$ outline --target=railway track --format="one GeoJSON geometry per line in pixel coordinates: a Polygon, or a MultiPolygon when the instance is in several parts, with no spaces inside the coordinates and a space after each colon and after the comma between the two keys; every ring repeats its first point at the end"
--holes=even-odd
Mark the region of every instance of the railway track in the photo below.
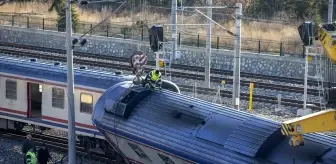
{"type": "MultiPolygon", "coordinates": [[[[261,95],[253,95],[253,101],[256,102],[260,102],[274,104],[278,104],[278,102],[277,97],[273,97],[261,95]]],[[[302,108],[303,106],[303,101],[297,100],[287,99],[283,99],[282,97],[281,101],[281,105],[286,106],[302,108]]],[[[204,88],[197,88],[197,93],[200,94],[205,94],[214,93],[214,95],[217,91],[216,89],[204,88]]],[[[180,90],[182,91],[193,92],[193,86],[183,85],[179,85],[180,90]]],[[[220,94],[222,98],[223,97],[232,98],[232,92],[230,91],[226,91],[222,90],[220,94]]],[[[312,105],[308,107],[311,108],[313,110],[320,110],[319,103],[311,102],[307,102],[307,104],[312,104],[312,105]]],[[[249,94],[247,93],[240,93],[240,99],[245,100],[249,100],[249,94]]]]}
{"type": "MultiPolygon", "coordinates": [[[[34,142],[38,145],[40,145],[44,143],[50,148],[56,150],[66,153],[68,150],[68,142],[66,138],[52,136],[39,133],[35,133],[24,131],[4,130],[0,130],[0,136],[2,137],[6,137],[12,139],[23,141],[28,133],[32,135],[34,142]]],[[[83,160],[84,158],[94,160],[101,163],[110,164],[118,164],[115,160],[110,158],[106,155],[93,152],[88,153],[85,149],[85,148],[79,146],[79,142],[77,140],[76,146],[77,156],[78,156],[82,157],[77,159],[77,163],[84,164],[83,160]]],[[[62,159],[59,161],[55,161],[52,163],[57,164],[66,164],[67,162],[67,155],[64,155],[62,159]]]]}
{"type": "MultiPolygon", "coordinates": [[[[0,52],[10,54],[16,56],[23,56],[27,57],[36,58],[66,62],[66,56],[42,55],[37,53],[17,51],[0,48],[0,52]]],[[[86,59],[78,59],[74,59],[74,63],[82,65],[93,66],[107,68],[111,68],[120,70],[124,70],[131,71],[130,65],[121,65],[113,64],[106,62],[98,61],[94,61],[86,59]]],[[[295,87],[280,85],[270,84],[266,83],[254,82],[256,88],[260,88],[292,92],[303,93],[303,88],[299,88],[295,87]]],[[[254,94],[253,99],[254,101],[274,104],[278,104],[277,97],[274,97],[254,94]]],[[[172,74],[176,77],[191,79],[202,80],[205,78],[201,75],[172,71],[172,74]]],[[[282,99],[282,105],[294,107],[302,107],[303,101],[288,99],[282,99]]],[[[217,91],[214,89],[198,87],[197,89],[198,93],[207,94],[211,92],[215,93],[217,91]]],[[[232,83],[232,79],[228,79],[216,77],[212,77],[211,81],[220,83],[222,79],[225,80],[229,83],[232,83]]],[[[193,86],[179,85],[182,91],[192,92],[193,86]]],[[[232,96],[232,91],[222,91],[220,96],[231,98],[232,96]]],[[[320,109],[318,103],[311,102],[307,102],[307,104],[311,104],[315,105],[310,107],[317,110],[320,109]]],[[[318,91],[313,89],[308,89],[308,94],[314,95],[318,95],[318,91]]],[[[248,100],[249,94],[245,93],[241,93],[241,99],[248,100]]],[[[242,80],[241,83],[242,86],[249,86],[249,81],[242,80]]],[[[148,67],[145,71],[151,71],[148,67]]]]}
{"type": "MultiPolygon", "coordinates": [[[[241,72],[241,77],[250,78],[269,80],[281,82],[283,82],[295,84],[302,84],[304,83],[304,79],[291,78],[266,75],[255,74],[251,73],[241,72]]],[[[0,46],[4,46],[34,50],[48,52],[52,52],[56,53],[65,54],[66,52],[65,50],[50,48],[41,47],[11,43],[0,42],[0,46]]],[[[128,63],[130,59],[125,57],[120,57],[105,55],[88,53],[78,52],[74,51],[74,55],[77,56],[81,57],[98,58],[99,55],[99,59],[110,60],[112,60],[120,62],[126,62],[128,63]]],[[[197,72],[201,72],[203,73],[205,68],[204,67],[192,66],[177,64],[172,64],[172,68],[175,69],[185,70],[197,72]]],[[[211,73],[214,74],[224,75],[228,75],[232,76],[233,75],[233,71],[217,69],[211,69],[211,73]]],[[[318,86],[317,82],[312,80],[308,80],[308,85],[313,86],[318,86]]],[[[155,62],[153,61],[148,61],[148,65],[155,66],[155,62]]]]}
{"type": "MultiPolygon", "coordinates": [[[[59,61],[66,62],[66,57],[65,56],[44,55],[36,53],[19,51],[20,50],[11,50],[3,48],[0,48],[0,52],[17,56],[22,56],[42,59],[59,61]]],[[[112,64],[108,62],[100,61],[96,61],[85,59],[79,59],[74,59],[74,63],[83,65],[100,67],[131,71],[130,66],[126,65],[120,65],[112,64]]],[[[274,90],[279,90],[287,92],[299,93],[303,94],[303,88],[299,87],[289,86],[259,82],[253,82],[255,87],[256,88],[260,88],[274,90]]],[[[174,77],[191,79],[198,80],[204,80],[204,75],[193,74],[175,71],[170,72],[174,77]]],[[[61,50],[44,48],[19,45],[13,44],[8,45],[18,48],[24,48],[28,50],[34,50],[51,52],[58,53],[65,53],[65,51],[61,50]]],[[[110,61],[129,62],[129,59],[125,58],[111,56],[99,55],[99,59],[110,60],[110,61]]],[[[234,79],[229,78],[215,77],[211,77],[211,82],[219,83],[223,80],[225,80],[227,84],[232,84],[234,79]]],[[[194,68],[190,66],[180,65],[175,65],[175,69],[188,70],[196,70],[197,73],[201,71],[196,69],[202,68],[202,71],[205,70],[201,67],[196,67],[194,68]]],[[[75,52],[74,55],[78,57],[87,57],[97,59],[97,55],[93,57],[93,54],[88,54],[75,52]]],[[[307,94],[318,96],[319,94],[318,90],[309,88],[307,94]]],[[[241,80],[241,86],[249,86],[251,82],[246,80],[241,80]]],[[[219,70],[223,72],[217,72],[222,75],[224,70],[219,70]]],[[[146,67],[145,71],[150,71],[150,69],[146,67]]],[[[154,65],[154,62],[149,62],[150,65],[154,65]]],[[[279,78],[281,82],[284,78],[279,78]]]]}

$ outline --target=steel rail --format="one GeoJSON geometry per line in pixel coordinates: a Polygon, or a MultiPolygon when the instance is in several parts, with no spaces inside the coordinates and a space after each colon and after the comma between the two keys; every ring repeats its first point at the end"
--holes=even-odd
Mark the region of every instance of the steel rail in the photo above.
{"type": "MultiPolygon", "coordinates": [[[[118,65],[105,62],[88,60],[86,59],[75,59],[74,62],[78,64],[90,66],[94,66],[106,68],[110,68],[122,70],[126,70],[131,71],[132,69],[127,65],[118,65]]],[[[35,53],[18,51],[8,50],[0,48],[0,52],[4,52],[9,54],[21,56],[34,57],[43,59],[59,61],[66,62],[66,58],[63,56],[43,55],[35,53]]],[[[299,88],[281,85],[276,85],[272,84],[272,85],[265,83],[254,82],[256,87],[264,88],[269,89],[286,91],[291,92],[298,92],[299,88]]],[[[278,104],[277,97],[266,96],[262,95],[254,94],[254,101],[274,104],[278,104]]],[[[172,74],[176,77],[192,79],[198,80],[202,80],[204,77],[201,75],[192,74],[180,72],[172,71],[172,74]]],[[[288,99],[282,99],[282,104],[286,106],[297,107],[302,107],[303,101],[288,99]]],[[[217,89],[213,89],[198,87],[197,90],[200,93],[204,93],[215,92],[217,89]]],[[[179,85],[182,91],[187,91],[191,93],[193,86],[179,85]]],[[[232,91],[221,91],[221,97],[231,97],[232,91]]],[[[222,80],[226,78],[213,77],[211,81],[220,83],[221,79],[222,80]]],[[[319,109],[319,104],[312,102],[308,102],[308,104],[315,104],[310,108],[315,109],[319,109]]],[[[249,96],[247,93],[241,93],[241,98],[247,100],[249,96]]],[[[248,81],[242,81],[242,85],[248,86],[250,82],[248,81]]],[[[311,94],[317,95],[314,90],[310,90],[311,94]]],[[[150,71],[150,69],[146,67],[146,71],[150,71]]],[[[231,79],[225,79],[229,81],[233,79],[231,79]]],[[[317,93],[318,95],[318,90],[317,93]]]]}
{"type": "MultiPolygon", "coordinates": [[[[253,100],[254,102],[258,102],[274,104],[278,104],[278,102],[277,97],[266,96],[262,95],[258,95],[254,94],[253,96],[253,100]]],[[[302,108],[303,106],[303,101],[290,99],[286,99],[282,98],[281,101],[281,105],[285,106],[302,108]]],[[[197,88],[197,94],[205,94],[214,93],[215,96],[217,90],[216,89],[202,88],[197,88]]],[[[179,86],[180,90],[183,91],[192,92],[194,88],[192,87],[194,86],[180,85],[179,86]]],[[[221,97],[233,98],[232,97],[232,93],[231,91],[227,91],[221,90],[221,94],[220,92],[221,97]]],[[[313,110],[318,110],[322,109],[318,106],[321,104],[314,102],[308,102],[306,103],[311,104],[313,105],[308,107],[312,109],[313,110]]],[[[249,100],[249,93],[240,93],[240,98],[243,100],[249,100]]]]}
{"type": "MultiPolygon", "coordinates": [[[[42,54],[29,52],[26,52],[18,50],[10,50],[2,48],[0,48],[0,52],[16,56],[22,56],[42,59],[59,61],[66,62],[65,54],[64,56],[58,56],[42,54]]],[[[108,62],[100,61],[95,61],[87,59],[81,59],[75,58],[73,63],[79,64],[83,64],[83,65],[100,67],[117,69],[131,71],[132,69],[127,65],[120,65],[112,64],[108,62]]],[[[290,86],[284,85],[274,84],[259,82],[251,82],[254,83],[255,88],[260,88],[281,91],[299,93],[303,94],[304,90],[303,88],[299,87],[290,86]]],[[[204,76],[199,74],[195,74],[176,71],[171,71],[171,73],[173,77],[184,78],[195,80],[204,80],[204,76]]],[[[232,84],[233,80],[230,78],[218,77],[215,76],[211,77],[211,82],[214,82],[220,84],[222,80],[226,80],[226,84],[232,84]]],[[[318,90],[316,89],[312,89],[308,88],[308,94],[318,96],[319,94],[318,90]]],[[[247,87],[250,85],[251,81],[243,80],[241,80],[241,85],[247,87]]],[[[145,68],[145,71],[150,71],[150,68],[145,68]]],[[[185,68],[181,68],[182,71],[185,68]]],[[[112,60],[115,61],[117,60],[112,60]]]]}
{"type": "MultiPolygon", "coordinates": [[[[267,75],[254,74],[254,73],[241,72],[241,77],[248,78],[252,78],[282,82],[296,84],[302,84],[303,86],[304,80],[302,79],[292,78],[275,76],[267,75]]],[[[34,50],[42,51],[47,52],[52,52],[56,53],[65,54],[65,50],[59,49],[50,48],[42,47],[12,43],[0,42],[0,46],[4,46],[34,50]]],[[[106,55],[98,54],[86,53],[82,52],[74,51],[74,56],[97,58],[107,60],[122,62],[127,62],[127,64],[130,60],[130,59],[126,57],[121,57],[106,55]]],[[[203,73],[204,71],[204,67],[186,65],[176,64],[172,64],[171,68],[175,69],[179,69],[183,70],[192,71],[203,73]]],[[[213,69],[212,67],[211,72],[212,74],[225,75],[233,76],[233,71],[227,70],[217,69],[213,69]]],[[[313,86],[318,86],[318,85],[317,81],[312,80],[308,80],[308,85],[313,86]]],[[[156,66],[154,61],[148,61],[148,65],[152,66],[156,66]]],[[[334,84],[336,83],[332,83],[330,84],[334,84]]]]}

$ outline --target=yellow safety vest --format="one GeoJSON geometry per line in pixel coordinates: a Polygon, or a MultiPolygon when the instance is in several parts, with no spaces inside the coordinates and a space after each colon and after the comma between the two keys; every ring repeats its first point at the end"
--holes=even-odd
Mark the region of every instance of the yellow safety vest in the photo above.
{"type": "Polygon", "coordinates": [[[161,75],[161,73],[158,74],[160,75],[156,75],[154,70],[153,72],[152,70],[151,75],[151,80],[156,81],[158,80],[161,75]]]}
{"type": "Polygon", "coordinates": [[[35,154],[35,153],[28,151],[26,155],[26,161],[27,164],[37,164],[37,158],[35,154]],[[30,158],[27,157],[29,154],[30,156],[30,158]]]}

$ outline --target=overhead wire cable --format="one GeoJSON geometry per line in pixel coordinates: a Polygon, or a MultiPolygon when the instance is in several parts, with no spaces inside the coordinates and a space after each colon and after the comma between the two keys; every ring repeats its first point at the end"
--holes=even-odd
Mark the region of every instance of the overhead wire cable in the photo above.
{"type": "Polygon", "coordinates": [[[119,7],[107,17],[103,20],[88,31],[86,32],[81,36],[79,37],[81,38],[88,34],[89,33],[93,31],[91,30],[93,30],[97,27],[103,23],[116,13],[118,10],[119,12],[119,9],[128,1],[124,1],[120,6],[119,4],[119,7]]]}

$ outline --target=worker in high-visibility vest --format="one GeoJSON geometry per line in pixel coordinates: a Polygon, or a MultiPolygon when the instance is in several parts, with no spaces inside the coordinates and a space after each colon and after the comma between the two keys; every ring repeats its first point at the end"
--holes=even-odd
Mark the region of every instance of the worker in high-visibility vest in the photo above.
{"type": "Polygon", "coordinates": [[[37,157],[33,149],[30,149],[26,154],[26,163],[29,164],[37,164],[37,157]]]}
{"type": "Polygon", "coordinates": [[[149,72],[144,80],[143,86],[146,86],[144,85],[149,84],[150,87],[153,88],[161,88],[162,84],[161,78],[161,74],[159,70],[151,70],[153,71],[149,72]]]}

